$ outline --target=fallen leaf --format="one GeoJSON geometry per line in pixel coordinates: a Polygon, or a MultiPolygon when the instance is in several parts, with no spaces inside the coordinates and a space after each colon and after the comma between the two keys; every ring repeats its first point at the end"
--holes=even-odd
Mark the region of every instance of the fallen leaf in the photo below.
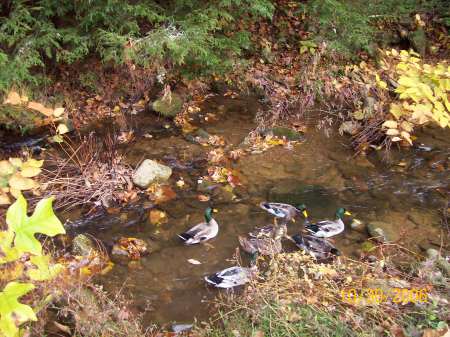
{"type": "Polygon", "coordinates": [[[11,204],[11,201],[9,197],[6,193],[0,191],[0,205],[7,205],[11,204]]]}
{"type": "Polygon", "coordinates": [[[200,265],[201,263],[201,262],[195,259],[188,259],[187,261],[191,264],[196,265],[200,265]]]}
{"type": "Polygon", "coordinates": [[[35,177],[41,173],[41,169],[39,168],[27,166],[24,165],[21,170],[20,173],[22,177],[29,178],[35,177]]]}
{"type": "Polygon", "coordinates": [[[0,160],[0,176],[7,176],[13,174],[16,170],[12,163],[6,160],[2,160],[1,162],[0,160]]]}
{"type": "Polygon", "coordinates": [[[53,116],[58,117],[62,116],[64,113],[65,109],[63,107],[59,107],[59,108],[54,109],[53,114],[53,116]]]}
{"type": "Polygon", "coordinates": [[[40,185],[30,178],[24,177],[19,173],[16,173],[10,177],[9,181],[8,181],[11,188],[18,190],[28,190],[36,188],[40,185]]]}
{"type": "Polygon", "coordinates": [[[154,225],[160,225],[164,223],[167,223],[168,219],[167,214],[163,211],[155,209],[152,209],[149,214],[149,219],[151,224],[154,225]]]}
{"type": "Polygon", "coordinates": [[[17,92],[13,91],[10,91],[7,96],[3,103],[4,104],[18,105],[22,103],[21,97],[20,96],[17,92]]]}
{"type": "Polygon", "coordinates": [[[202,202],[206,202],[210,200],[210,197],[206,195],[201,194],[197,196],[197,199],[202,202]]]}
{"type": "Polygon", "coordinates": [[[9,161],[14,167],[19,168],[23,165],[23,163],[21,159],[20,158],[16,158],[12,157],[14,158],[9,158],[9,161]]]}
{"type": "Polygon", "coordinates": [[[66,124],[60,123],[62,124],[59,124],[56,130],[57,134],[61,135],[64,134],[68,133],[70,131],[66,124]]]}
{"type": "Polygon", "coordinates": [[[33,101],[28,103],[28,108],[40,112],[46,116],[49,117],[53,115],[54,110],[50,108],[46,108],[43,104],[36,102],[33,101]]]}
{"type": "Polygon", "coordinates": [[[31,158],[24,163],[24,166],[34,167],[38,168],[42,167],[44,160],[38,160],[31,158]]]}

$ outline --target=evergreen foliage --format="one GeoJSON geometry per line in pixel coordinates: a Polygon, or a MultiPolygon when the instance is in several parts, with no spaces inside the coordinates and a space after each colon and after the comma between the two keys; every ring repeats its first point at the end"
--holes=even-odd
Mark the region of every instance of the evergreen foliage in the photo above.
{"type": "Polygon", "coordinates": [[[164,1],[144,0],[131,1],[121,0],[37,0],[33,1],[17,0],[4,1],[0,11],[0,91],[7,91],[12,85],[29,84],[40,84],[36,73],[48,73],[51,68],[47,65],[70,64],[82,60],[91,54],[99,55],[103,61],[118,64],[130,61],[143,65],[154,64],[172,64],[194,72],[200,68],[204,71],[218,71],[230,65],[243,49],[249,46],[249,33],[237,31],[233,25],[236,19],[244,18],[256,20],[261,17],[269,18],[274,10],[270,0],[227,0],[205,1],[181,0],[164,1]]]}

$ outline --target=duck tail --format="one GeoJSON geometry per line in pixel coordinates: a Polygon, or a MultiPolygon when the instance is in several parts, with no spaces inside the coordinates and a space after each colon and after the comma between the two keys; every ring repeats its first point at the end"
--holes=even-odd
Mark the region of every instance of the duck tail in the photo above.
{"type": "Polygon", "coordinates": [[[336,248],[332,248],[330,251],[330,253],[336,256],[340,256],[341,254],[341,252],[336,248]]]}
{"type": "Polygon", "coordinates": [[[266,210],[271,209],[270,204],[267,202],[262,202],[258,205],[263,209],[266,210]]]}
{"type": "Polygon", "coordinates": [[[320,229],[318,225],[309,223],[307,224],[305,224],[305,229],[312,233],[315,233],[319,231],[320,229]]]}
{"type": "Polygon", "coordinates": [[[299,245],[303,245],[304,243],[304,239],[302,235],[300,234],[296,234],[292,236],[292,238],[298,246],[299,245]]]}
{"type": "Polygon", "coordinates": [[[188,234],[190,233],[185,232],[177,235],[177,236],[182,240],[185,242],[192,238],[192,235],[188,234]]]}
{"type": "Polygon", "coordinates": [[[217,273],[210,275],[205,277],[205,281],[209,284],[216,286],[222,283],[223,279],[217,275],[217,273]]]}

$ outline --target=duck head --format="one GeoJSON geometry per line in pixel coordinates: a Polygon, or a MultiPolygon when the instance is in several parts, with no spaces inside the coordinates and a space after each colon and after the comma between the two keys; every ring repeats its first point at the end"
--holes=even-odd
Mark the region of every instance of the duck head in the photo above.
{"type": "Polygon", "coordinates": [[[308,218],[308,214],[306,209],[306,205],[304,204],[300,204],[296,206],[296,209],[302,213],[305,218],[308,218]]]}
{"type": "Polygon", "coordinates": [[[339,219],[343,219],[344,215],[351,215],[351,213],[344,208],[340,207],[342,208],[339,208],[336,212],[336,218],[339,219]]]}

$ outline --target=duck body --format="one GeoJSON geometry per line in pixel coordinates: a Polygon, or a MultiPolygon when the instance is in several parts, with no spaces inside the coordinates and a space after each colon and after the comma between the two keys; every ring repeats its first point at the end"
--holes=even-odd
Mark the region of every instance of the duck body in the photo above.
{"type": "Polygon", "coordinates": [[[305,223],[305,229],[309,232],[314,236],[320,238],[327,238],[335,236],[343,232],[345,228],[344,222],[340,219],[335,220],[328,220],[320,221],[316,223],[305,223]]]}
{"type": "Polygon", "coordinates": [[[343,208],[339,208],[336,212],[336,220],[326,220],[320,221],[316,223],[310,223],[307,217],[305,223],[305,229],[313,235],[313,236],[321,238],[328,238],[339,234],[343,232],[345,228],[345,225],[342,219],[343,219],[344,215],[351,215],[351,213],[347,211],[343,208]]]}
{"type": "Polygon", "coordinates": [[[259,205],[260,207],[277,218],[281,218],[290,221],[295,221],[294,219],[298,213],[304,211],[304,204],[297,207],[284,203],[265,202],[261,202],[259,205]]]}
{"type": "Polygon", "coordinates": [[[186,245],[191,245],[196,244],[207,241],[217,236],[219,230],[219,226],[216,220],[211,217],[212,209],[208,208],[205,212],[205,222],[200,223],[194,226],[185,232],[177,235],[182,240],[183,240],[186,245]]]}
{"type": "Polygon", "coordinates": [[[324,239],[315,237],[311,235],[296,234],[292,237],[297,247],[303,250],[308,253],[313,257],[319,260],[327,259],[336,256],[340,256],[340,251],[332,244],[328,241],[324,239]]]}
{"type": "Polygon", "coordinates": [[[249,268],[237,266],[232,267],[228,268],[213,274],[205,277],[205,281],[209,284],[218,288],[225,288],[223,289],[232,288],[238,286],[243,285],[250,281],[254,276],[256,272],[256,266],[249,268]]]}
{"type": "Polygon", "coordinates": [[[281,239],[276,239],[269,237],[264,237],[258,238],[250,237],[248,238],[241,236],[238,237],[241,246],[244,251],[252,255],[257,254],[272,256],[281,252],[282,250],[281,239]]]}

